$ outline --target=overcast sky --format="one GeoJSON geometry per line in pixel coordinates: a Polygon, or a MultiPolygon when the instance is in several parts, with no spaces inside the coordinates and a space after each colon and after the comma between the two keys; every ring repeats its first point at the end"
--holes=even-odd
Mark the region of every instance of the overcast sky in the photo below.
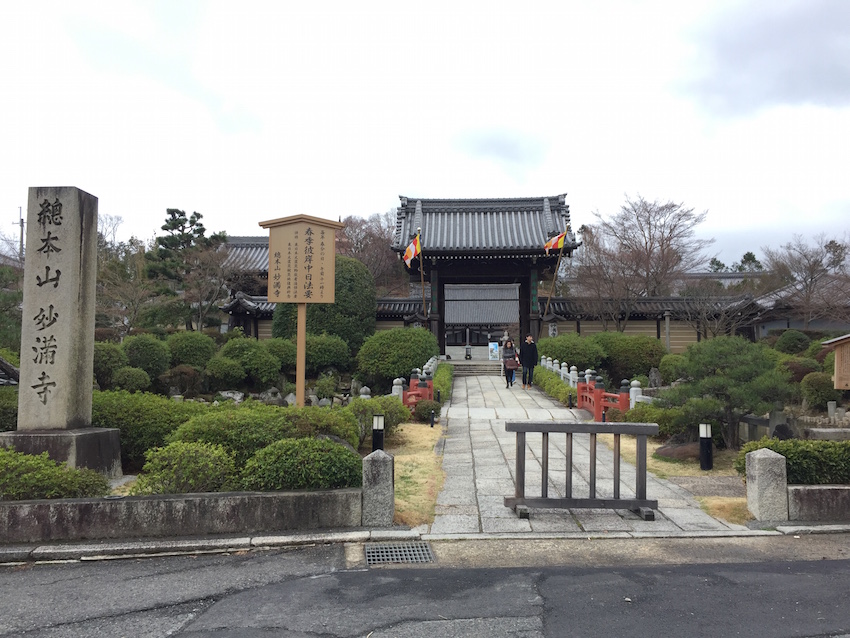
{"type": "Polygon", "coordinates": [[[156,236],[169,208],[200,212],[208,229],[235,235],[262,235],[258,222],[298,214],[329,218],[381,213],[398,206],[398,195],[428,198],[520,197],[566,194],[575,227],[615,213],[628,197],[676,201],[709,214],[697,234],[718,239],[712,251],[729,264],[744,253],[819,233],[842,236],[850,226],[850,3],[845,0],[675,1],[429,2],[162,1],[46,2],[33,0],[4,4],[0,59],[0,233],[17,238],[19,206],[25,210],[29,186],[76,186],[98,197],[100,214],[123,217],[119,238],[156,236]]]}

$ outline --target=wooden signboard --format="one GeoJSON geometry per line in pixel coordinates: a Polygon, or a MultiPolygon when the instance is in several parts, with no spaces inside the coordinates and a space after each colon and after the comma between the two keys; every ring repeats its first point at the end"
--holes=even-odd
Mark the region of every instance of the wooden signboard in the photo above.
{"type": "Polygon", "coordinates": [[[850,341],[839,344],[835,349],[834,384],[834,389],[845,390],[850,389],[850,341]]]}
{"type": "Polygon", "coordinates": [[[269,262],[268,299],[273,302],[297,304],[297,316],[296,401],[299,406],[304,406],[306,347],[306,303],[335,303],[335,233],[345,225],[338,222],[302,215],[297,215],[259,223],[261,227],[269,229],[269,262]]]}

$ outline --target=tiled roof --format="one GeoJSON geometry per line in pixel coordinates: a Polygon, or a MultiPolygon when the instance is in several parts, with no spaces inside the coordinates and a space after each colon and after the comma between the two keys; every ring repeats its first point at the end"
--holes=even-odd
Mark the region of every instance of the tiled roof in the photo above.
{"type": "Polygon", "coordinates": [[[251,296],[238,291],[232,300],[219,307],[222,311],[230,313],[245,314],[265,318],[271,318],[276,304],[275,302],[269,302],[266,296],[251,296]]]}
{"type": "MultiPolygon", "coordinates": [[[[656,318],[663,317],[666,311],[670,311],[674,318],[680,318],[705,310],[706,300],[698,300],[681,297],[671,297],[665,298],[657,297],[655,298],[639,298],[631,302],[629,315],[634,318],[656,318]]],[[[600,305],[619,303],[618,301],[601,301],[577,298],[563,298],[553,297],[549,307],[549,314],[554,314],[566,319],[595,318],[599,313],[600,305]]],[[[718,312],[727,311],[732,308],[744,307],[752,303],[751,297],[745,295],[732,297],[720,297],[712,301],[718,312]]],[[[544,296],[539,302],[542,312],[547,303],[544,296]]]]}
{"type": "MultiPolygon", "coordinates": [[[[569,206],[565,203],[565,194],[551,197],[505,199],[423,199],[400,197],[401,205],[397,210],[397,219],[392,248],[401,253],[417,232],[417,228],[421,228],[421,243],[423,254],[438,257],[465,255],[470,256],[493,255],[544,255],[543,245],[551,237],[565,230],[570,224],[569,206]]],[[[570,231],[565,242],[565,251],[576,246],[574,234],[570,231]]]]}
{"type": "Polygon", "coordinates": [[[240,270],[252,272],[268,273],[268,236],[228,236],[227,241],[224,245],[229,254],[228,258],[225,263],[226,266],[236,267],[240,270]]]}

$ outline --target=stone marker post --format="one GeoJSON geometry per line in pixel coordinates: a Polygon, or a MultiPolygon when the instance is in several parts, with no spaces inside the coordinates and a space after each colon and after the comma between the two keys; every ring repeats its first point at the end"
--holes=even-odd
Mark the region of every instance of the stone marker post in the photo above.
{"type": "Polygon", "coordinates": [[[29,189],[23,298],[21,354],[18,407],[18,431],[0,434],[0,444],[14,448],[18,451],[36,454],[47,451],[54,460],[66,462],[73,467],[88,467],[113,477],[121,475],[118,429],[91,428],[95,301],[97,261],[97,198],[74,187],[35,187],[29,189]]]}

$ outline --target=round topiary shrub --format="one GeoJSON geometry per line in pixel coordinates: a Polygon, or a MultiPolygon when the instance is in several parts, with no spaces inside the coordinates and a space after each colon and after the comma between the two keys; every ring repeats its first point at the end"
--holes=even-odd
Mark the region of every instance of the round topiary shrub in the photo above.
{"type": "Polygon", "coordinates": [[[94,373],[95,379],[99,387],[103,390],[112,389],[113,379],[113,375],[119,369],[129,365],[129,360],[126,354],[119,345],[112,343],[94,342],[94,373]]]}
{"type": "Polygon", "coordinates": [[[418,422],[426,423],[430,423],[431,413],[433,411],[437,420],[440,415],[441,405],[439,402],[430,400],[421,400],[415,406],[413,415],[418,422]]]}
{"type": "Polygon", "coordinates": [[[325,398],[332,399],[336,392],[337,384],[337,380],[335,376],[326,374],[322,374],[316,381],[314,385],[313,390],[319,399],[323,399],[325,398]]]}
{"type": "Polygon", "coordinates": [[[238,361],[224,356],[216,355],[208,361],[205,371],[205,375],[209,384],[211,389],[215,391],[220,390],[231,389],[240,385],[244,380],[246,376],[246,372],[242,366],[238,361]]]}
{"type": "Polygon", "coordinates": [[[810,343],[810,338],[801,331],[790,329],[783,332],[776,342],[774,348],[779,351],[788,354],[797,354],[806,350],[810,343]]]}
{"type": "Polygon", "coordinates": [[[359,374],[372,388],[374,393],[389,391],[393,379],[400,377],[408,377],[413,369],[423,366],[431,357],[439,355],[439,348],[436,337],[428,330],[421,328],[395,328],[381,331],[366,339],[357,356],[357,363],[359,374]]]}
{"type": "Polygon", "coordinates": [[[203,369],[207,363],[215,354],[218,349],[214,339],[204,333],[189,331],[184,331],[170,335],[166,341],[171,353],[171,366],[187,365],[203,369]]]}
{"type": "Polygon", "coordinates": [[[811,409],[822,410],[826,410],[828,401],[838,401],[841,397],[841,392],[835,388],[830,374],[821,372],[812,372],[805,376],[800,383],[801,391],[803,397],[811,409]]]}
{"type": "Polygon", "coordinates": [[[686,360],[684,356],[680,354],[671,353],[663,356],[658,367],[664,385],[669,385],[678,380],[686,376],[686,360]]]}
{"type": "Polygon", "coordinates": [[[113,387],[117,390],[125,390],[132,393],[147,390],[151,384],[150,376],[141,368],[126,366],[116,370],[113,375],[112,382],[113,387]]]}
{"type": "Polygon", "coordinates": [[[326,334],[318,335],[307,334],[305,341],[306,350],[305,354],[307,374],[312,375],[319,373],[331,367],[341,371],[348,371],[351,367],[351,353],[348,345],[340,336],[326,334]]]}
{"type": "Polygon", "coordinates": [[[122,344],[122,348],[128,358],[129,366],[142,369],[147,373],[150,379],[156,379],[170,367],[171,353],[166,343],[149,334],[142,334],[134,336],[127,337],[122,344]]]}
{"type": "Polygon", "coordinates": [[[94,470],[71,468],[65,464],[51,460],[46,451],[37,456],[20,453],[8,448],[0,447],[0,501],[63,498],[100,497],[109,493],[109,481],[102,475],[94,470]]]}
{"type": "Polygon", "coordinates": [[[781,368],[789,372],[790,376],[789,380],[794,383],[800,383],[805,376],[812,372],[822,372],[821,365],[815,359],[800,357],[792,357],[783,361],[780,365],[781,368]]]}
{"type": "Polygon", "coordinates": [[[169,494],[226,491],[235,487],[236,470],[233,457],[223,446],[199,442],[188,442],[176,441],[164,447],[148,450],[145,455],[146,462],[136,483],[131,490],[131,494],[169,494]]]}
{"type": "Polygon", "coordinates": [[[307,438],[280,440],[259,451],[246,465],[242,474],[243,488],[247,490],[269,491],[311,489],[332,489],[362,486],[362,462],[360,456],[343,446],[328,440],[307,438]]]}
{"type": "Polygon", "coordinates": [[[191,365],[183,364],[174,367],[160,377],[160,381],[167,385],[170,393],[175,390],[181,395],[187,397],[195,397],[201,392],[203,383],[203,375],[201,369],[191,365]]]}

